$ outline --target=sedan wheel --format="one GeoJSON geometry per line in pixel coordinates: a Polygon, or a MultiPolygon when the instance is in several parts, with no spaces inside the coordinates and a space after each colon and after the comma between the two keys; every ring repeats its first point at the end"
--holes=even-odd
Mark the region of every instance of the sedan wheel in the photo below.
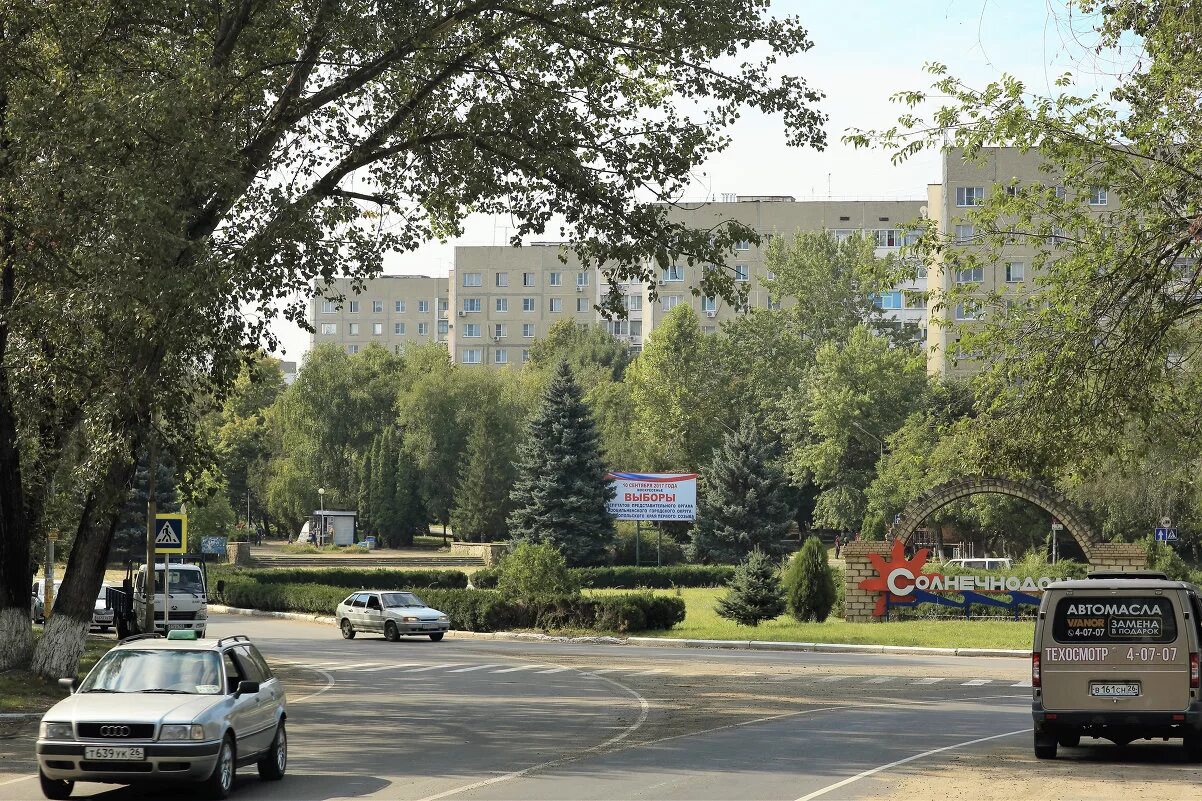
{"type": "Polygon", "coordinates": [[[39,778],[42,792],[45,797],[49,799],[67,799],[71,796],[74,786],[74,781],[68,780],[48,779],[39,769],[39,778]]]}
{"type": "Polygon", "coordinates": [[[222,742],[212,774],[203,784],[204,795],[209,798],[218,800],[227,798],[232,788],[236,771],[234,748],[232,739],[228,734],[222,742]]]}
{"type": "Polygon", "coordinates": [[[282,720],[277,729],[276,735],[269,750],[258,763],[257,767],[261,780],[278,780],[283,778],[287,764],[287,741],[285,725],[282,720]]]}
{"type": "Polygon", "coordinates": [[[391,620],[385,624],[384,635],[388,641],[395,642],[400,638],[398,630],[395,624],[391,620]]]}
{"type": "Polygon", "coordinates": [[[430,639],[435,642],[438,642],[442,640],[444,636],[444,632],[439,632],[437,633],[433,633],[429,635],[430,639]]]}
{"type": "Polygon", "coordinates": [[[343,638],[349,640],[355,638],[356,632],[348,619],[344,618],[340,624],[341,632],[343,638]]]}

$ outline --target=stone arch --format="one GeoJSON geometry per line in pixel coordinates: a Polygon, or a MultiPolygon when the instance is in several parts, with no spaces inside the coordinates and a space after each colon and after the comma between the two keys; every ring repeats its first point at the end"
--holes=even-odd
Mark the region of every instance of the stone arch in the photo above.
{"type": "Polygon", "coordinates": [[[1060,492],[1034,481],[985,476],[977,476],[950,481],[935,487],[912,502],[906,509],[893,529],[892,536],[908,543],[929,516],[949,504],[975,494],[986,493],[1001,494],[1025,500],[1040,507],[1056,518],[1075,539],[1091,563],[1095,562],[1100,546],[1104,545],[1079,507],[1060,492]]]}

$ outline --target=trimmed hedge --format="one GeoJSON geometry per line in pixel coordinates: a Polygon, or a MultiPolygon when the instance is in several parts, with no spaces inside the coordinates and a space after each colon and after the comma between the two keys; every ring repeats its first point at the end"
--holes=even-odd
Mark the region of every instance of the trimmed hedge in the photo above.
{"type": "MultiPolygon", "coordinates": [[[[659,567],[643,567],[625,566],[572,568],[571,572],[579,578],[581,587],[591,589],[667,589],[679,587],[722,587],[728,583],[734,571],[734,567],[726,565],[675,565],[659,567]]],[[[499,574],[499,568],[488,568],[475,571],[471,577],[471,584],[478,589],[491,589],[496,587],[499,574]]]]}
{"type": "Polygon", "coordinates": [[[296,584],[311,583],[350,589],[407,590],[432,588],[447,589],[465,589],[469,583],[467,574],[458,570],[409,570],[377,568],[233,568],[213,571],[212,584],[218,579],[229,580],[233,577],[248,577],[261,584],[296,584]]]}
{"type": "MultiPolygon", "coordinates": [[[[571,629],[591,629],[623,633],[670,628],[685,619],[684,599],[641,593],[636,593],[590,598],[576,596],[556,598],[525,604],[505,600],[495,590],[425,589],[418,596],[429,605],[447,614],[453,629],[487,632],[512,628],[571,629]]],[[[232,606],[270,611],[290,611],[332,615],[336,607],[349,593],[345,587],[302,583],[260,583],[243,575],[226,578],[223,602],[232,606]]]]}

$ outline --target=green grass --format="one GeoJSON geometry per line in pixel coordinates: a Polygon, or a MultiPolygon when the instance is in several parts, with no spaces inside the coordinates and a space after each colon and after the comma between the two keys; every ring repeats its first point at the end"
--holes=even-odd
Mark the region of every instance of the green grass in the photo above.
{"type": "MultiPolygon", "coordinates": [[[[0,671],[0,710],[7,712],[35,712],[45,710],[66,696],[67,692],[57,685],[57,681],[44,679],[22,670],[0,671]]],[[[89,672],[99,658],[117,643],[114,637],[88,637],[77,675],[82,678],[89,672]]],[[[40,631],[35,631],[35,638],[40,637],[40,631]]]]}
{"type": "MultiPolygon", "coordinates": [[[[932,620],[879,623],[852,623],[831,619],[823,623],[799,623],[787,614],[756,627],[741,626],[718,616],[714,610],[715,601],[726,591],[722,589],[689,588],[678,590],[686,603],[686,619],[671,630],[647,632],[643,635],[666,638],[811,642],[850,644],[875,644],[951,648],[981,648],[1030,649],[1032,642],[1034,625],[1033,621],[987,620],[932,620]]],[[[625,591],[618,590],[586,590],[587,594],[602,594],[625,591]]],[[[677,590],[657,590],[658,594],[674,594],[677,590]]]]}

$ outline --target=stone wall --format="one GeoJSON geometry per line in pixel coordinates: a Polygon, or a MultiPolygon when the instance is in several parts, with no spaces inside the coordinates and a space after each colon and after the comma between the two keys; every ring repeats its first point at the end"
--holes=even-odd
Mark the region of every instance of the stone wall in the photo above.
{"type": "Polygon", "coordinates": [[[250,543],[246,542],[227,542],[226,558],[228,563],[239,566],[250,566],[253,562],[250,551],[250,543]]]}
{"type": "Polygon", "coordinates": [[[1147,561],[1145,549],[1140,544],[1123,542],[1119,543],[1104,542],[1093,545],[1090,551],[1090,561],[1091,569],[1097,571],[1117,571],[1128,572],[1147,568],[1147,561]]]}
{"type": "Polygon", "coordinates": [[[845,560],[844,579],[844,619],[849,622],[873,622],[879,620],[873,616],[878,593],[860,589],[859,585],[862,580],[877,577],[877,572],[868,558],[869,553],[888,557],[890,549],[890,543],[882,541],[861,541],[848,542],[842,549],[842,556],[845,560]]]}
{"type": "Polygon", "coordinates": [[[465,556],[481,558],[486,566],[491,567],[497,564],[509,548],[509,543],[486,543],[452,542],[450,552],[451,556],[465,556]]]}

